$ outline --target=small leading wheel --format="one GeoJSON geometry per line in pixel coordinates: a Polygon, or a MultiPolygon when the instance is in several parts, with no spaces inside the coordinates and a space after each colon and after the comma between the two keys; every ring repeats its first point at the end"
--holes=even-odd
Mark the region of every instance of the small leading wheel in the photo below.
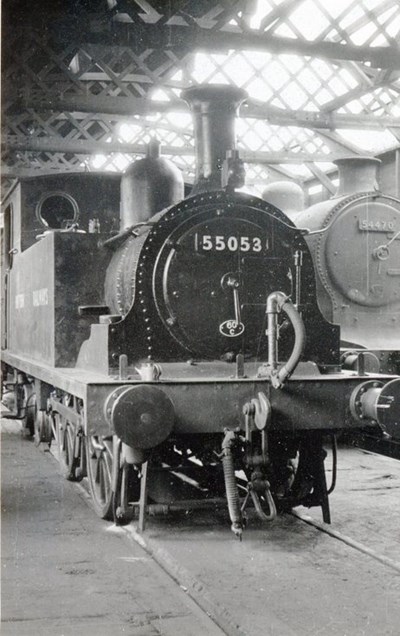
{"type": "Polygon", "coordinates": [[[87,475],[91,494],[96,513],[100,517],[107,520],[113,520],[112,466],[113,464],[113,444],[112,439],[94,435],[89,435],[86,439],[87,455],[87,475]]]}
{"type": "Polygon", "coordinates": [[[68,481],[80,481],[83,476],[79,470],[80,464],[80,452],[81,438],[77,433],[77,427],[67,420],[56,413],[58,447],[59,455],[59,461],[62,474],[68,481]]]}

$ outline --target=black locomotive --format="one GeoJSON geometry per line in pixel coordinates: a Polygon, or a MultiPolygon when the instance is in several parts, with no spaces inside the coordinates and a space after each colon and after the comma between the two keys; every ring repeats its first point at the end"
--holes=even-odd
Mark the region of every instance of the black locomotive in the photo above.
{"type": "Polygon", "coordinates": [[[233,127],[235,111],[246,95],[235,87],[208,86],[188,88],[183,97],[190,103],[195,121],[197,176],[191,196],[183,199],[183,183],[176,170],[151,146],[148,157],[133,164],[122,179],[120,214],[115,204],[118,183],[96,175],[69,175],[19,184],[6,203],[4,236],[6,265],[3,281],[6,311],[3,356],[6,385],[15,393],[16,413],[38,442],[56,444],[65,476],[75,481],[87,476],[98,515],[124,523],[137,506],[142,529],[146,511],[215,506],[226,498],[234,532],[241,535],[248,501],[264,520],[296,505],[321,506],[325,522],[330,522],[328,495],[324,466],[324,442],[340,431],[381,424],[388,429],[399,426],[398,399],[400,380],[391,374],[368,373],[362,365],[348,371],[341,368],[340,328],[327,320],[318,307],[313,260],[305,238],[309,231],[295,226],[282,211],[258,198],[235,191],[243,184],[243,168],[235,150],[233,127]]]}

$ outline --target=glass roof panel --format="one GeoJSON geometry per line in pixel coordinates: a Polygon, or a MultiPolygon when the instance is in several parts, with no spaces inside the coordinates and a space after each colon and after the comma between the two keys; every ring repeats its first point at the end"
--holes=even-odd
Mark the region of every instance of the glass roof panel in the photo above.
{"type": "MultiPolygon", "coordinates": [[[[335,19],[342,15],[348,9],[350,4],[349,0],[336,0],[333,2],[329,0],[323,3],[324,8],[326,12],[330,16],[335,19]]],[[[379,2],[381,0],[374,0],[379,2]]]]}
{"type": "MultiPolygon", "coordinates": [[[[243,15],[237,10],[216,12],[210,19],[216,40],[219,27],[226,33],[230,31],[250,39],[258,29],[257,37],[290,38],[289,51],[298,40],[299,54],[235,49],[222,53],[191,52],[171,65],[173,50],[168,50],[167,58],[153,71],[150,61],[152,54],[143,58],[140,66],[127,47],[97,60],[82,49],[73,59],[70,68],[75,75],[85,71],[78,80],[87,82],[87,93],[103,97],[136,96],[150,99],[153,107],[160,103],[160,109],[180,95],[180,88],[188,85],[208,83],[236,84],[248,91],[250,106],[256,109],[260,106],[265,109],[265,119],[238,118],[236,126],[239,147],[251,153],[280,153],[292,163],[296,152],[308,162],[314,153],[320,160],[325,155],[329,158],[341,151],[336,135],[360,152],[376,154],[398,146],[399,142],[389,129],[387,118],[400,118],[400,70],[396,65],[378,68],[376,62],[355,61],[300,54],[313,48],[328,43],[362,47],[392,47],[400,43],[400,0],[254,0],[247,5],[254,7],[254,14],[250,21],[250,31],[243,26],[243,15]],[[314,114],[319,112],[329,120],[329,134],[323,135],[324,129],[313,128],[314,114]],[[384,131],[377,128],[381,117],[386,118],[384,131]],[[142,85],[140,78],[146,75],[146,65],[151,71],[142,85]],[[303,125],[286,125],[299,119],[303,125]],[[229,14],[224,25],[220,15],[229,14]],[[106,73],[102,63],[113,72],[106,73]],[[305,47],[304,42],[315,43],[305,47]]],[[[85,123],[85,136],[104,141],[106,136],[122,143],[144,147],[153,134],[174,154],[173,161],[190,176],[194,169],[193,142],[192,117],[179,110],[142,116],[124,121],[120,118],[114,128],[85,123]]],[[[108,156],[97,154],[88,161],[88,165],[121,170],[134,154],[115,153],[108,156]]],[[[299,179],[309,178],[312,174],[306,165],[287,163],[279,167],[299,179]]],[[[269,169],[260,164],[250,163],[249,172],[254,183],[267,178],[269,169]]],[[[73,122],[58,123],[58,132],[66,137],[83,134],[73,122]]],[[[22,119],[17,125],[24,136],[29,134],[22,119]]],[[[327,161],[318,166],[325,172],[331,170],[332,164],[327,161]]],[[[52,81],[52,70],[42,73],[42,80],[52,81]]],[[[72,98],[75,93],[68,86],[63,96],[72,98]]],[[[36,138],[48,133],[44,129],[35,133],[36,138]]],[[[44,65],[40,57],[37,74],[44,65]]],[[[393,129],[400,130],[399,122],[394,122],[393,129]]]]}
{"type": "Polygon", "coordinates": [[[355,144],[361,149],[375,154],[389,150],[398,146],[399,143],[395,136],[388,130],[381,130],[337,129],[337,133],[345,140],[355,144]]]}
{"type": "Polygon", "coordinates": [[[304,179],[313,176],[311,171],[307,167],[305,164],[294,164],[279,164],[281,168],[291,175],[295,178],[300,177],[304,179]]]}
{"type": "Polygon", "coordinates": [[[388,35],[393,38],[399,37],[400,29],[400,15],[396,15],[390,20],[388,24],[385,25],[385,29],[388,35]]]}
{"type": "Polygon", "coordinates": [[[329,21],[316,4],[311,0],[305,0],[299,4],[299,5],[294,11],[290,13],[290,21],[292,28],[295,27],[297,32],[299,33],[308,40],[315,40],[330,23],[329,21]],[[311,15],[313,19],[309,19],[311,15]]]}
{"type": "Polygon", "coordinates": [[[349,101],[349,102],[338,110],[339,113],[345,112],[362,113],[379,117],[386,115],[396,117],[400,116],[400,93],[390,88],[381,87],[373,91],[366,92],[357,99],[349,101]]]}
{"type": "MultiPolygon", "coordinates": [[[[369,63],[325,59],[302,55],[261,53],[248,50],[241,51],[235,50],[223,55],[199,53],[194,56],[191,74],[193,83],[203,83],[205,75],[210,83],[232,83],[243,87],[251,98],[284,111],[317,112],[321,109],[327,113],[356,116],[384,116],[398,117],[400,113],[400,82],[394,72],[375,89],[373,85],[383,72],[375,69],[369,63]],[[398,81],[399,93],[395,90],[398,81]]],[[[347,44],[373,44],[388,45],[400,29],[400,3],[388,0],[361,0],[357,2],[346,0],[304,0],[290,4],[283,0],[258,0],[256,12],[250,24],[253,29],[265,30],[272,35],[308,40],[322,39],[347,44]]],[[[296,142],[286,140],[270,126],[268,132],[255,123],[244,124],[237,128],[240,146],[250,150],[319,152],[328,155],[336,150],[338,146],[323,144],[316,131],[307,128],[308,138],[302,139],[303,127],[296,130],[296,142]]],[[[362,135],[344,129],[344,138],[361,151],[377,153],[399,144],[388,130],[381,133],[376,130],[362,135]]]]}

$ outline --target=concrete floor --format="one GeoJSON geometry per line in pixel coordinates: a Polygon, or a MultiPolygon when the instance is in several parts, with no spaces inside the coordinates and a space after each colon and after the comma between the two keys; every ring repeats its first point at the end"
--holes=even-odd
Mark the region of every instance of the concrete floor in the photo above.
{"type": "MultiPolygon", "coordinates": [[[[400,461],[356,448],[339,448],[338,457],[338,476],[337,485],[331,497],[332,528],[349,536],[374,551],[395,561],[400,565],[400,461]]],[[[316,520],[321,521],[320,511],[316,508],[304,511],[316,520]]],[[[329,467],[331,459],[327,458],[326,462],[329,467]]]]}
{"type": "MultiPolygon", "coordinates": [[[[147,548],[188,586],[207,608],[218,607],[228,621],[249,636],[267,635],[276,636],[400,636],[400,462],[395,460],[354,449],[340,448],[337,487],[331,497],[332,529],[364,548],[364,553],[289,515],[277,519],[271,524],[263,525],[253,518],[245,531],[242,543],[234,539],[226,518],[214,519],[199,514],[186,518],[150,520],[145,536],[147,548]],[[388,564],[373,557],[387,559],[388,564]]],[[[299,508],[300,512],[321,522],[321,511],[317,508],[309,509],[299,508]]],[[[327,463],[329,481],[329,457],[327,463]]],[[[126,533],[133,533],[132,527],[126,533]]]]}
{"type": "Polygon", "coordinates": [[[201,636],[205,635],[220,636],[224,633],[150,557],[139,545],[127,541],[122,530],[98,519],[88,505],[84,491],[63,479],[57,472],[57,464],[52,456],[34,447],[33,441],[21,439],[17,423],[4,421],[2,441],[2,636],[113,636],[119,634],[130,636],[201,636]]]}
{"type": "MultiPolygon", "coordinates": [[[[285,516],[265,526],[253,518],[240,544],[231,533],[226,514],[171,515],[164,519],[150,519],[145,535],[139,538],[133,525],[121,530],[97,519],[88,505],[84,489],[60,479],[54,459],[14,433],[5,432],[3,444],[3,634],[7,636],[35,634],[42,636],[127,634],[144,636],[156,634],[191,636],[227,633],[232,636],[400,636],[400,572],[290,516],[285,516]],[[223,633],[190,598],[189,594],[223,626],[223,633]],[[150,558],[150,554],[181,583],[180,588],[150,558]],[[144,541],[147,553],[135,542],[144,541]]],[[[400,462],[350,449],[340,452],[337,489],[331,498],[333,528],[364,544],[372,551],[400,564],[400,462]]],[[[320,510],[303,511],[320,520],[320,510]]]]}

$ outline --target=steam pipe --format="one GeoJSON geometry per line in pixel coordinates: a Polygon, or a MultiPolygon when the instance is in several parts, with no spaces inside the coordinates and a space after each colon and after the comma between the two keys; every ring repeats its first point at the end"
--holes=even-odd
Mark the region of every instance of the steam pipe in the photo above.
{"type": "Polygon", "coordinates": [[[268,317],[268,364],[270,371],[272,385],[276,388],[281,388],[285,381],[294,371],[302,355],[304,349],[306,338],[305,326],[300,314],[284,293],[278,291],[270,294],[267,299],[266,313],[268,317]],[[293,327],[295,335],[295,343],[291,354],[287,362],[278,370],[278,327],[277,316],[280,311],[285,312],[293,327]]]}
{"type": "Polygon", "coordinates": [[[191,194],[197,194],[205,191],[221,189],[221,175],[222,165],[225,160],[227,151],[235,150],[234,121],[238,107],[247,96],[245,91],[237,87],[226,85],[201,85],[191,87],[183,91],[181,96],[189,105],[193,114],[196,158],[196,174],[194,186],[191,194]]]}
{"type": "Polygon", "coordinates": [[[295,335],[295,342],[293,350],[289,359],[278,372],[277,377],[280,387],[284,382],[294,371],[303,353],[306,339],[305,327],[301,316],[292,303],[286,301],[282,307],[282,311],[284,311],[289,319],[293,327],[295,335]]]}

